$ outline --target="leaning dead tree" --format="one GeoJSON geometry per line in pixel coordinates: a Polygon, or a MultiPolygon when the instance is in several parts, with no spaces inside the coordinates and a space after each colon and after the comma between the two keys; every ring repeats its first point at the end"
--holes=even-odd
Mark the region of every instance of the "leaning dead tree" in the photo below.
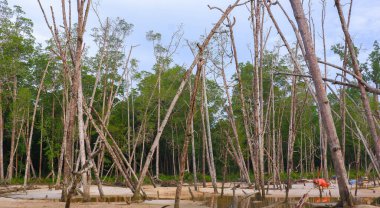
{"type": "Polygon", "coordinates": [[[40,97],[42,89],[43,89],[44,80],[48,70],[50,63],[50,61],[49,61],[43,73],[40,84],[38,90],[36,98],[36,102],[35,102],[33,111],[31,128],[29,133],[29,137],[27,141],[27,149],[26,147],[27,152],[25,172],[24,179],[24,188],[26,191],[30,165],[31,167],[31,152],[33,133],[35,120],[40,97]]]}
{"type": "MultiPolygon", "coordinates": [[[[104,195],[99,174],[99,164],[97,168],[94,158],[90,155],[99,147],[101,151],[103,144],[111,155],[119,170],[126,181],[126,185],[133,191],[135,190],[137,177],[130,164],[126,159],[122,152],[107,130],[107,125],[109,121],[112,105],[119,90],[120,85],[110,90],[110,94],[107,101],[103,100],[103,107],[102,118],[97,119],[101,121],[101,125],[97,125],[90,115],[97,87],[100,81],[101,67],[108,49],[110,24],[107,19],[105,27],[101,26],[104,31],[102,50],[94,87],[88,108],[83,95],[81,74],[82,66],[81,62],[84,46],[84,42],[83,38],[85,30],[90,7],[91,1],[82,0],[77,2],[78,19],[76,27],[76,36],[74,37],[72,33],[71,16],[71,3],[69,3],[69,17],[67,17],[66,4],[65,0],[61,2],[63,22],[63,37],[57,26],[56,19],[54,14],[53,7],[49,7],[51,11],[52,27],[43,8],[39,0],[39,3],[47,25],[50,30],[53,37],[54,43],[53,53],[57,55],[62,62],[64,78],[64,92],[65,100],[63,108],[64,116],[64,134],[62,144],[61,154],[59,160],[57,185],[60,181],[60,174],[63,165],[64,172],[63,179],[62,200],[66,200],[70,189],[76,190],[77,187],[70,188],[71,184],[78,179],[77,174],[81,164],[82,169],[88,162],[89,168],[85,168],[86,171],[79,171],[81,175],[80,179],[83,186],[83,196],[85,200],[89,200],[91,177],[90,170],[93,170],[101,198],[104,195]],[[89,136],[86,132],[88,128],[90,119],[92,125],[96,130],[99,135],[93,151],[92,149],[89,136]],[[76,125],[78,127],[79,145],[79,154],[74,166],[73,151],[73,146],[76,125]],[[87,118],[84,122],[84,114],[87,114],[87,118]],[[110,138],[110,142],[107,141],[106,137],[110,138]],[[86,107],[87,110],[82,109],[86,107]]],[[[126,62],[126,66],[119,82],[127,72],[132,46],[126,62]]]]}
{"type": "MultiPolygon", "coordinates": [[[[199,58],[203,55],[199,52],[198,52],[193,62],[190,66],[185,75],[177,91],[175,96],[172,101],[162,122],[158,130],[149,152],[147,156],[146,155],[146,160],[144,166],[140,175],[138,183],[133,198],[134,200],[138,200],[141,198],[140,191],[142,187],[144,180],[153,157],[155,151],[160,140],[162,133],[175,106],[191,74],[193,69],[198,62],[199,58]]],[[[231,11],[237,6],[239,5],[240,0],[236,0],[235,3],[229,6],[219,20],[214,26],[203,42],[200,46],[200,48],[205,48],[208,44],[213,36],[231,11]]]]}
{"type": "MultiPolygon", "coordinates": [[[[227,141],[230,146],[235,160],[240,170],[241,174],[241,179],[249,184],[251,183],[249,176],[249,172],[246,166],[239,138],[238,130],[233,108],[232,103],[232,99],[230,94],[229,85],[226,78],[225,69],[229,62],[224,60],[227,55],[227,47],[228,43],[227,38],[224,33],[220,33],[220,35],[215,39],[217,51],[216,57],[209,57],[215,68],[219,70],[223,81],[224,92],[226,96],[227,100],[227,105],[225,108],[227,113],[227,117],[231,127],[234,139],[233,141],[226,130],[225,133],[227,137],[227,141]]],[[[227,19],[230,24],[229,18],[227,18],[227,19]]]]}
{"type": "MultiPolygon", "coordinates": [[[[193,132],[192,123],[194,115],[197,95],[199,83],[201,73],[204,62],[203,58],[201,56],[197,64],[197,69],[193,88],[191,93],[190,108],[187,116],[186,123],[186,130],[184,143],[182,151],[180,163],[179,180],[177,186],[175,198],[175,203],[174,207],[179,208],[180,206],[180,199],[181,195],[184,176],[185,170],[185,163],[187,158],[189,142],[190,140],[193,136],[193,132]]],[[[200,53],[203,54],[203,48],[200,48],[200,53]]]]}
{"type": "MultiPolygon", "coordinates": [[[[248,140],[248,146],[250,154],[250,158],[253,166],[256,164],[254,154],[254,146],[252,142],[251,143],[252,138],[251,131],[249,115],[249,111],[247,109],[246,104],[246,100],[244,94],[244,86],[242,81],[237,52],[234,35],[233,27],[235,23],[235,17],[233,24],[230,19],[229,17],[227,20],[228,20],[229,35],[231,43],[233,56],[235,67],[238,84],[239,94],[239,100],[241,104],[241,110],[243,115],[243,119],[244,129],[245,135],[248,140]]],[[[254,174],[257,175],[256,171],[254,174]]]]}
{"type": "Polygon", "coordinates": [[[207,89],[206,80],[206,69],[207,68],[203,67],[202,72],[202,101],[203,101],[201,109],[202,119],[202,123],[203,137],[205,148],[206,157],[208,162],[210,175],[211,175],[212,185],[213,185],[214,193],[217,193],[216,174],[215,163],[214,158],[212,141],[211,136],[211,131],[209,114],[208,107],[207,89]]]}
{"type": "Polygon", "coordinates": [[[311,76],[315,86],[316,92],[317,101],[321,115],[323,121],[331,153],[333,163],[337,176],[338,180],[339,192],[341,199],[341,203],[345,203],[349,206],[353,206],[352,196],[349,190],[348,186],[348,182],[347,173],[345,168],[343,159],[342,152],[333,119],[331,112],[330,104],[325,91],[323,82],[322,77],[313,45],[312,38],[303,9],[302,4],[300,0],[290,0],[294,15],[298,25],[299,31],[301,35],[305,49],[305,58],[308,65],[311,76]]]}
{"type": "Polygon", "coordinates": [[[380,168],[380,140],[377,132],[374,118],[373,114],[371,110],[369,100],[366,91],[365,86],[362,81],[363,79],[360,68],[353,42],[351,38],[341,5],[340,0],[335,0],[335,6],[337,9],[341,24],[348,50],[350,54],[354,72],[357,80],[362,102],[370,131],[372,138],[375,144],[376,157],[378,161],[378,165],[380,168]]]}

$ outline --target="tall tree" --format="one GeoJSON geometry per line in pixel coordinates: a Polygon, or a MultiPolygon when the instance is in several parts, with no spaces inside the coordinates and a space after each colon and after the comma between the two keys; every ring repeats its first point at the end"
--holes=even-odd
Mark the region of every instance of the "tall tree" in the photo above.
{"type": "MultiPolygon", "coordinates": [[[[34,38],[32,34],[32,28],[33,24],[32,21],[24,16],[25,14],[21,7],[15,5],[13,9],[9,7],[7,1],[4,0],[0,2],[0,58],[0,67],[2,75],[2,79],[1,81],[3,85],[10,84],[12,93],[11,94],[12,99],[11,116],[12,123],[11,138],[10,144],[11,143],[9,163],[7,170],[7,179],[10,180],[13,178],[14,168],[14,161],[16,144],[17,130],[19,122],[17,117],[20,113],[17,104],[19,78],[23,79],[23,76],[28,69],[28,63],[34,51],[34,38]]],[[[0,166],[5,166],[2,162],[0,166]]]]}
{"type": "Polygon", "coordinates": [[[305,58],[309,68],[316,91],[317,100],[323,123],[324,123],[333,161],[334,166],[338,179],[339,193],[341,198],[341,202],[345,203],[349,206],[353,206],[352,196],[349,190],[348,186],[348,182],[347,173],[344,164],[342,153],[331,112],[330,104],[325,91],[320,70],[315,52],[313,45],[312,38],[306,19],[302,4],[300,0],[290,0],[291,5],[293,10],[294,16],[297,22],[298,26],[303,42],[305,49],[305,58]]]}

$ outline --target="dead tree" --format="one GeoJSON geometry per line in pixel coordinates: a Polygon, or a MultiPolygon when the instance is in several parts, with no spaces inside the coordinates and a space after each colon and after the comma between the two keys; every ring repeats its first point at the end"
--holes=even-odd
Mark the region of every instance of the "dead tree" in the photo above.
{"type": "MultiPolygon", "coordinates": [[[[321,160],[323,171],[323,176],[327,181],[328,179],[328,174],[327,155],[327,141],[326,132],[323,126],[323,123],[321,123],[320,128],[321,132],[320,134],[321,140],[322,154],[321,160]]],[[[326,8],[326,1],[322,0],[322,11],[321,20],[322,34],[324,61],[326,61],[327,57],[326,47],[325,28],[326,8]]],[[[324,65],[324,78],[327,78],[327,65],[324,65]]],[[[344,161],[344,145],[342,151],[343,159],[344,161]]],[[[325,84],[325,92],[326,90],[327,86],[325,84]]]]}
{"type": "Polygon", "coordinates": [[[209,150],[208,139],[205,121],[205,109],[207,109],[207,105],[205,105],[205,95],[207,99],[207,94],[205,84],[206,86],[205,77],[205,69],[203,66],[202,73],[202,91],[201,102],[201,106],[200,113],[201,111],[202,128],[202,139],[203,147],[202,164],[203,184],[204,189],[206,187],[205,170],[206,169],[205,160],[206,158],[213,184],[214,186],[214,180],[216,186],[216,177],[213,171],[214,171],[214,167],[211,163],[210,156],[211,154],[213,157],[212,151],[210,152],[209,150]]]}
{"type": "MultiPolygon", "coordinates": [[[[214,61],[213,59],[213,64],[221,73],[226,96],[227,98],[227,103],[226,110],[228,117],[232,130],[235,144],[231,141],[230,145],[233,150],[235,158],[240,169],[240,171],[242,175],[242,179],[248,183],[248,184],[252,183],[250,182],[249,173],[245,163],[244,158],[239,140],[239,136],[235,119],[235,117],[232,105],[232,100],[230,95],[229,88],[226,77],[225,72],[224,65],[224,57],[226,53],[226,45],[224,45],[228,42],[223,38],[223,34],[222,33],[219,39],[218,37],[217,44],[218,52],[218,56],[220,56],[220,63],[216,63],[215,59],[214,61]]],[[[227,137],[229,137],[227,132],[227,137]]]]}
{"type": "Polygon", "coordinates": [[[294,16],[297,22],[298,26],[303,42],[305,49],[305,57],[308,64],[309,70],[313,80],[316,91],[316,95],[318,103],[319,109],[321,113],[322,120],[325,125],[332,158],[334,166],[338,179],[339,191],[342,203],[345,203],[349,206],[353,206],[352,196],[349,191],[347,181],[347,173],[344,164],[343,158],[339,141],[334,124],[333,118],[331,112],[330,104],[325,91],[319,66],[317,60],[314,48],[312,42],[312,37],[305,16],[302,5],[300,0],[292,0],[290,2],[293,10],[294,16]]]}
{"type": "MultiPolygon", "coordinates": [[[[190,76],[193,69],[198,62],[198,61],[201,56],[199,52],[193,62],[190,66],[185,75],[180,85],[174,98],[173,99],[161,124],[156,135],[150,150],[147,156],[146,161],[142,170],[133,198],[135,200],[141,199],[140,191],[143,184],[144,179],[146,175],[153,156],[154,152],[157,147],[163,131],[172,112],[177,102],[180,95],[181,95],[184,88],[190,76]]],[[[217,23],[216,23],[211,31],[206,38],[203,43],[200,47],[205,48],[208,44],[215,33],[227,16],[235,7],[239,5],[240,0],[236,0],[234,4],[229,6],[224,13],[217,23]]]]}
{"type": "MultiPolygon", "coordinates": [[[[191,138],[193,138],[193,133],[192,123],[194,115],[196,102],[196,99],[200,77],[204,61],[202,56],[200,56],[197,65],[197,69],[195,77],[194,84],[191,94],[190,107],[187,117],[186,122],[186,130],[185,137],[180,163],[179,179],[176,191],[175,199],[175,203],[174,207],[179,208],[182,188],[185,169],[185,163],[187,158],[188,152],[188,148],[191,138]]],[[[203,48],[200,48],[200,54],[203,54],[203,48]]]]}
{"type": "MultiPolygon", "coordinates": [[[[241,104],[241,108],[243,116],[243,121],[245,133],[249,149],[251,162],[252,162],[252,166],[255,168],[256,164],[254,156],[255,148],[252,142],[251,142],[253,139],[251,133],[251,129],[249,125],[250,121],[249,117],[249,112],[246,107],[246,100],[244,94],[244,86],[242,82],[241,74],[239,66],[237,51],[235,41],[233,27],[235,23],[235,17],[233,24],[228,17],[228,22],[229,34],[231,42],[232,50],[233,54],[236,73],[238,82],[239,94],[239,99],[241,104]]],[[[257,172],[254,172],[255,175],[257,175],[257,172]]],[[[257,178],[257,176],[254,177],[257,178]]]]}
{"type": "Polygon", "coordinates": [[[80,191],[77,186],[77,185],[81,180],[82,175],[87,172],[93,167],[90,167],[94,165],[94,163],[92,163],[92,161],[95,156],[101,152],[101,149],[99,149],[99,150],[91,154],[89,159],[85,162],[83,166],[80,170],[73,172],[73,177],[70,184],[68,193],[65,205],[65,208],[70,208],[71,201],[72,197],[76,192],[80,192],[80,191]]]}
{"type": "Polygon", "coordinates": [[[254,155],[255,163],[253,167],[255,172],[258,173],[255,177],[255,183],[256,187],[260,187],[263,196],[265,196],[264,183],[264,169],[264,150],[263,129],[262,122],[263,118],[262,116],[263,108],[261,100],[261,87],[260,74],[259,70],[262,70],[259,66],[259,38],[261,25],[261,21],[260,12],[261,2],[257,1],[251,1],[251,18],[253,31],[254,45],[254,63],[252,84],[253,100],[253,115],[254,135],[254,139],[251,141],[255,147],[254,155]]]}
{"type": "Polygon", "coordinates": [[[3,84],[1,80],[0,83],[0,180],[4,180],[4,165],[3,144],[4,126],[3,111],[2,102],[3,90],[3,84]]]}
{"type": "MultiPolygon", "coordinates": [[[[82,97],[81,76],[81,63],[84,44],[83,36],[85,32],[86,25],[91,3],[91,0],[86,1],[84,0],[77,1],[77,22],[75,42],[75,48],[70,44],[66,47],[59,36],[59,31],[52,6],[50,7],[53,26],[51,26],[48,20],[40,1],[38,0],[39,4],[47,25],[53,37],[54,42],[57,48],[52,50],[58,55],[62,61],[64,74],[67,81],[70,85],[70,94],[66,109],[64,122],[65,123],[63,143],[62,147],[64,151],[64,159],[65,163],[64,168],[64,187],[62,190],[62,199],[65,200],[67,195],[67,187],[69,183],[69,179],[72,174],[72,167],[73,161],[72,157],[73,149],[73,139],[75,123],[75,117],[78,116],[78,127],[80,143],[81,143],[80,153],[82,157],[82,166],[84,163],[85,151],[84,146],[83,111],[81,103],[82,99],[77,99],[82,97]],[[72,59],[70,64],[67,59],[72,59]]],[[[66,12],[66,2],[63,0],[61,2],[62,15],[66,41],[71,43],[73,38],[71,32],[71,16],[70,14],[68,20],[66,12]]],[[[85,193],[85,199],[89,199],[89,188],[87,185],[87,176],[83,175],[83,182],[85,193]]],[[[71,3],[69,5],[69,13],[71,14],[71,3]]]]}
{"type": "Polygon", "coordinates": [[[26,164],[24,178],[24,188],[26,191],[28,178],[29,173],[29,169],[31,164],[31,149],[33,134],[35,119],[40,96],[43,86],[45,77],[47,73],[50,63],[50,61],[49,61],[43,73],[36,97],[36,101],[34,105],[31,128],[30,127],[29,137],[27,141],[27,146],[26,151],[27,149],[26,156],[27,154],[26,160],[26,164]]]}
{"type": "MultiPolygon", "coordinates": [[[[342,126],[341,124],[342,140],[342,148],[343,158],[345,158],[345,154],[346,136],[346,110],[345,112],[346,98],[345,93],[346,87],[344,86],[342,86],[340,96],[340,106],[342,118],[341,117],[342,126]]],[[[348,52],[347,43],[345,40],[344,55],[343,60],[343,64],[342,68],[345,69],[347,68],[348,52]]],[[[351,18],[351,14],[352,10],[353,0],[350,1],[350,6],[348,16],[347,24],[347,28],[349,28],[351,18]]],[[[343,73],[342,81],[346,80],[346,76],[347,74],[348,73],[344,72],[343,73]]]]}
{"type": "Polygon", "coordinates": [[[364,84],[361,82],[362,76],[361,72],[356,53],[353,42],[351,38],[345,18],[342,9],[340,2],[340,0],[335,0],[335,6],[337,9],[341,24],[345,37],[345,39],[351,58],[355,75],[357,76],[359,89],[361,96],[361,98],[365,112],[365,113],[370,131],[372,138],[375,144],[376,157],[378,161],[378,167],[380,167],[380,140],[378,136],[372,111],[371,110],[369,101],[364,84]]]}
{"type": "Polygon", "coordinates": [[[203,104],[202,108],[204,113],[205,127],[206,128],[203,128],[205,140],[206,150],[207,157],[209,165],[209,171],[211,176],[213,188],[214,188],[214,193],[217,193],[216,175],[216,171],[215,167],[213,149],[211,133],[211,128],[209,115],[208,106],[207,90],[206,77],[206,71],[205,67],[203,67],[202,72],[202,87],[203,93],[202,91],[203,104]]]}
{"type": "MultiPolygon", "coordinates": [[[[195,147],[194,130],[194,116],[192,116],[191,125],[190,123],[191,127],[189,128],[191,128],[190,132],[192,132],[191,137],[191,143],[192,153],[191,151],[192,157],[192,162],[193,176],[194,190],[197,191],[198,191],[198,189],[197,182],[198,184],[197,175],[196,158],[195,147]]],[[[189,80],[189,84],[190,98],[190,104],[191,102],[192,94],[191,80],[189,80]]]]}
{"type": "MultiPolygon", "coordinates": [[[[351,127],[345,122],[346,128],[347,128],[362,142],[367,154],[369,157],[376,172],[378,176],[379,178],[380,176],[380,171],[378,167],[376,165],[377,162],[376,157],[372,151],[371,149],[368,141],[361,130],[360,129],[356,121],[351,114],[349,108],[348,110],[346,106],[344,106],[345,114],[349,116],[348,117],[354,126],[356,128],[351,127]]],[[[334,96],[338,99],[338,96],[331,87],[332,86],[327,85],[330,90],[334,96]]],[[[336,113],[335,114],[337,117],[342,119],[343,115],[338,115],[340,114],[336,113]]],[[[350,98],[346,93],[345,97],[346,96],[350,98]]],[[[360,111],[362,111],[361,108],[360,111]]],[[[355,109],[358,110],[360,109],[355,109]]]]}
{"type": "Polygon", "coordinates": [[[16,108],[17,92],[17,76],[14,76],[13,79],[12,98],[12,109],[14,113],[12,115],[12,123],[11,136],[11,140],[10,157],[8,166],[7,171],[7,179],[8,181],[12,180],[14,171],[14,163],[15,159],[14,159],[16,151],[14,151],[15,149],[16,134],[17,116],[15,112],[16,112],[16,108]]]}
{"type": "Polygon", "coordinates": [[[291,100],[289,128],[288,144],[287,161],[287,177],[286,192],[286,196],[285,200],[287,201],[288,200],[288,196],[289,190],[291,186],[291,175],[293,167],[293,158],[294,146],[296,135],[296,123],[297,103],[297,77],[293,75],[292,79],[291,94],[291,100]]]}

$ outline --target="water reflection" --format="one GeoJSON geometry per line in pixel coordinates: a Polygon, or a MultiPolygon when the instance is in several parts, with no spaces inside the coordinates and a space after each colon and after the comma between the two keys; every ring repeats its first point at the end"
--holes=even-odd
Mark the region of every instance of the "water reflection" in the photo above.
{"type": "MultiPolygon", "coordinates": [[[[224,196],[209,194],[203,194],[193,199],[193,200],[199,202],[204,202],[204,205],[211,208],[276,208],[293,208],[300,198],[289,198],[289,203],[284,203],[284,197],[268,197],[264,200],[258,200],[255,196],[251,195],[245,196],[224,196]]],[[[338,198],[328,197],[310,197],[307,201],[307,204],[303,207],[307,208],[318,207],[332,207],[338,202],[338,198]]],[[[121,196],[108,196],[103,198],[97,197],[91,197],[91,202],[125,202],[129,204],[131,201],[131,197],[121,196]]],[[[356,198],[356,204],[372,204],[377,201],[372,198],[356,198]]],[[[73,198],[71,202],[83,202],[83,199],[78,197],[79,198],[73,198]]],[[[151,198],[150,200],[166,200],[163,198],[158,199],[156,198],[151,198]]],[[[185,200],[191,200],[190,198],[185,200]]]]}
{"type": "MultiPolygon", "coordinates": [[[[284,198],[268,197],[264,200],[259,201],[253,197],[242,197],[224,196],[222,197],[213,195],[215,196],[209,196],[205,197],[203,201],[205,201],[205,205],[212,208],[267,208],[271,207],[284,208],[290,208],[294,207],[297,202],[298,202],[300,198],[289,198],[289,203],[284,203],[284,198]]],[[[318,207],[332,207],[338,202],[338,198],[328,197],[321,197],[323,198],[316,197],[312,197],[307,200],[308,203],[304,206],[305,208],[318,207]]],[[[371,204],[374,200],[370,198],[356,198],[358,204],[371,204]]],[[[200,198],[196,201],[201,200],[200,198]]]]}

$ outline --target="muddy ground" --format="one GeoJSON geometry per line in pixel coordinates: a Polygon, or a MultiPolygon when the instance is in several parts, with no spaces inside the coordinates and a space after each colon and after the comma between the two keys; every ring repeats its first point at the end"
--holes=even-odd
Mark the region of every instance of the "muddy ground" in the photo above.
{"type": "MultiPolygon", "coordinates": [[[[91,207],[95,208],[116,207],[156,208],[166,207],[173,207],[176,187],[159,187],[155,188],[151,185],[147,185],[143,188],[149,198],[146,202],[129,204],[132,193],[130,190],[122,187],[104,186],[104,192],[106,196],[106,202],[100,202],[99,194],[96,186],[91,187],[92,202],[82,203],[79,197],[73,199],[72,207],[91,207]]],[[[49,189],[49,186],[37,186],[35,190],[21,191],[0,194],[0,207],[12,207],[16,208],[25,207],[31,208],[42,207],[53,207],[55,208],[64,207],[64,203],[59,201],[61,193],[60,190],[49,189]]],[[[211,184],[207,184],[206,188],[199,187],[199,191],[195,191],[193,186],[188,185],[183,188],[181,199],[181,207],[208,207],[210,206],[205,199],[215,196],[211,184]]],[[[311,197],[319,197],[319,190],[312,185],[311,181],[306,183],[294,184],[288,195],[293,198],[302,197],[306,192],[311,197]]],[[[359,188],[357,196],[364,200],[364,203],[370,203],[371,200],[380,196],[380,187],[359,188]]],[[[242,185],[235,191],[236,196],[253,196],[257,191],[242,185]]],[[[323,191],[323,198],[337,198],[339,195],[337,186],[333,184],[329,189],[323,191]]],[[[285,195],[285,190],[273,190],[271,185],[266,197],[273,198],[277,198],[282,199],[285,195]]],[[[234,183],[225,184],[224,194],[232,197],[233,193],[232,187],[240,185],[234,183]]],[[[11,189],[15,187],[6,187],[6,189],[11,189]]],[[[352,187],[352,192],[354,196],[354,187],[352,187]]],[[[221,193],[221,188],[217,190],[221,193]]],[[[222,187],[219,183],[218,187],[222,187]]],[[[0,190],[4,188],[3,186],[0,190]]]]}

